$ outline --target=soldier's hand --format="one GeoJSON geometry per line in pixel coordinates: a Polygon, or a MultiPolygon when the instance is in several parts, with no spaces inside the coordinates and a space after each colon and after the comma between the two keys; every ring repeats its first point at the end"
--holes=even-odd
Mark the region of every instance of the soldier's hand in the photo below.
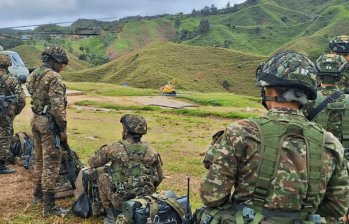
{"type": "Polygon", "coordinates": [[[60,140],[63,142],[67,142],[67,133],[65,132],[60,132],[60,140]]]}

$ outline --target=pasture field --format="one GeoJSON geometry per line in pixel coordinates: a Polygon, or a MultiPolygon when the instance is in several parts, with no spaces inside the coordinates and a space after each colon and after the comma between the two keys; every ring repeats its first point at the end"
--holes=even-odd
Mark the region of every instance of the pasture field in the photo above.
{"type": "MultiPolygon", "coordinates": [[[[211,99],[203,93],[187,93],[188,99],[175,98],[175,100],[182,100],[197,103],[197,109],[186,109],[191,113],[177,112],[182,110],[171,110],[158,107],[152,107],[148,110],[143,106],[131,101],[133,97],[146,95],[151,96],[156,95],[157,90],[116,86],[107,84],[81,83],[67,82],[67,87],[85,91],[86,95],[76,96],[68,96],[68,107],[67,112],[69,145],[78,152],[81,160],[87,165],[90,156],[103,145],[120,140],[121,136],[122,126],[119,121],[122,115],[128,113],[143,116],[148,122],[148,132],[142,139],[158,150],[161,155],[164,173],[166,177],[160,185],[158,191],[172,189],[178,196],[186,195],[187,178],[191,177],[190,198],[193,212],[202,205],[199,195],[199,187],[201,179],[206,171],[202,163],[207,148],[210,144],[212,135],[238,119],[250,116],[258,116],[263,114],[262,107],[258,105],[257,98],[240,96],[229,94],[224,96],[220,93],[211,93],[211,99]],[[215,102],[226,102],[219,106],[204,105],[204,100],[215,102]],[[236,116],[228,117],[224,114],[231,114],[236,111],[236,116]],[[246,111],[246,105],[252,110],[246,111]],[[109,97],[107,102],[102,101],[109,97]],[[113,89],[118,91],[112,93],[113,89]]],[[[45,219],[41,217],[42,205],[35,205],[31,202],[33,185],[30,172],[20,167],[9,165],[17,170],[17,174],[0,176],[0,185],[5,194],[0,201],[0,223],[83,223],[90,224],[103,222],[104,217],[83,219],[71,214],[64,217],[52,217],[45,219]]],[[[28,98],[26,107],[14,122],[15,132],[24,131],[30,132],[30,119],[32,115],[30,107],[30,98],[28,98]]],[[[74,201],[73,197],[56,201],[57,204],[65,208],[71,208],[74,201]]]]}

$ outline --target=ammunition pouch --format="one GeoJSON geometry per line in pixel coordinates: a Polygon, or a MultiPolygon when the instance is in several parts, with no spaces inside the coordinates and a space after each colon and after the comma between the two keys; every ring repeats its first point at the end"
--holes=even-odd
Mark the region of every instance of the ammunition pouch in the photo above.
{"type": "Polygon", "coordinates": [[[288,212],[274,211],[269,209],[263,208],[261,212],[257,212],[252,208],[248,206],[228,203],[223,206],[214,208],[204,206],[196,210],[194,214],[194,220],[196,224],[258,224],[274,224],[278,223],[289,224],[321,224],[321,219],[320,215],[316,214],[311,214],[307,215],[307,216],[300,212],[288,212]]]}

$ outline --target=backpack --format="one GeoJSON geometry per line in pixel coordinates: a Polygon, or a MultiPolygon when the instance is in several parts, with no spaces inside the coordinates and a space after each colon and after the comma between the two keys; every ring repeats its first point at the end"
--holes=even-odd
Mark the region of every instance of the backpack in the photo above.
{"type": "Polygon", "coordinates": [[[56,180],[56,189],[55,198],[61,198],[70,197],[74,195],[74,190],[77,177],[81,169],[84,168],[84,164],[80,161],[79,157],[75,150],[71,150],[71,155],[69,152],[61,150],[62,154],[61,165],[60,169],[59,174],[56,180]],[[72,185],[71,181],[73,181],[74,187],[72,185]]]}
{"type": "Polygon", "coordinates": [[[34,153],[34,142],[31,134],[30,134],[25,131],[23,132],[17,132],[12,138],[10,144],[10,149],[11,157],[13,157],[9,160],[13,160],[11,162],[19,166],[21,166],[27,169],[31,169],[33,168],[34,160],[35,160],[34,153]]]}

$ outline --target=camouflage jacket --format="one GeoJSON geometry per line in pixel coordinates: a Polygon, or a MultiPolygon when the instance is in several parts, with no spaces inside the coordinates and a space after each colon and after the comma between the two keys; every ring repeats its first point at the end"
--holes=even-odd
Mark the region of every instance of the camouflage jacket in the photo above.
{"type": "Polygon", "coordinates": [[[339,84],[339,88],[344,94],[346,89],[348,92],[349,90],[349,68],[348,66],[344,73],[342,79],[339,84]]]}
{"type": "Polygon", "coordinates": [[[5,80],[4,80],[7,85],[9,89],[8,89],[3,85],[0,82],[0,94],[3,95],[7,95],[16,94],[18,97],[18,103],[9,105],[9,107],[8,116],[11,118],[18,114],[22,111],[26,104],[26,97],[22,87],[17,78],[14,77],[9,74],[6,70],[2,69],[0,69],[0,76],[2,77],[6,76],[5,80]]]}
{"type": "MultiPolygon", "coordinates": [[[[341,142],[342,142],[342,113],[339,112],[334,110],[335,111],[330,112],[328,116],[327,126],[322,127],[326,130],[330,132],[341,142]]],[[[320,93],[325,99],[337,91],[339,91],[339,89],[335,87],[329,86],[325,87],[319,87],[318,90],[318,99],[320,93]]],[[[305,116],[308,116],[319,104],[320,103],[315,101],[317,100],[309,100],[307,104],[303,112],[304,112],[305,116]]],[[[335,102],[340,102],[346,104],[346,95],[343,94],[343,95],[336,99],[335,102]]],[[[317,116],[311,121],[317,123],[318,123],[318,116],[317,116]]]]}
{"type": "MultiPolygon", "coordinates": [[[[111,161],[111,167],[115,166],[113,165],[124,163],[128,161],[128,154],[124,146],[121,142],[114,142],[108,145],[104,145],[98,150],[94,153],[96,154],[89,158],[89,165],[91,168],[95,168],[103,166],[111,161]]],[[[154,176],[153,176],[155,188],[159,185],[164,178],[162,167],[162,162],[160,156],[156,150],[148,145],[148,148],[144,156],[144,160],[149,162],[153,164],[153,168],[152,172],[154,176]]],[[[140,144],[145,142],[135,143],[129,142],[132,144],[140,144]]]]}
{"type": "MultiPolygon", "coordinates": [[[[260,146],[261,136],[254,122],[250,119],[244,119],[229,125],[219,136],[215,136],[214,142],[207,151],[204,163],[208,170],[201,183],[200,192],[201,199],[205,205],[212,207],[220,206],[230,200],[234,203],[240,203],[252,206],[252,201],[258,176],[256,172],[258,169],[258,164],[260,156],[260,146]],[[233,186],[235,190],[231,193],[233,186]]],[[[288,212],[294,212],[301,211],[306,197],[309,183],[307,160],[308,149],[305,141],[300,135],[291,135],[284,139],[279,164],[276,175],[271,181],[264,207],[274,210],[288,212]]],[[[343,159],[344,149],[338,140],[329,132],[324,131],[324,148],[322,172],[322,180],[319,186],[319,201],[314,201],[311,213],[317,213],[324,217],[333,217],[338,218],[343,216],[346,212],[348,208],[349,198],[349,182],[347,170],[347,163],[343,159]]],[[[269,111],[265,117],[281,124],[283,119],[293,120],[294,119],[302,121],[317,128],[321,131],[321,127],[306,120],[303,114],[297,110],[276,108],[269,111]]]]}
{"type": "Polygon", "coordinates": [[[67,123],[66,118],[66,108],[67,102],[65,94],[66,94],[66,87],[63,83],[62,78],[59,74],[50,68],[46,65],[39,68],[32,72],[27,79],[26,86],[32,98],[31,105],[32,103],[32,109],[34,113],[39,113],[43,112],[43,106],[47,105],[51,113],[61,132],[65,131],[67,123]],[[39,75],[43,73],[45,75],[39,75]]]}

